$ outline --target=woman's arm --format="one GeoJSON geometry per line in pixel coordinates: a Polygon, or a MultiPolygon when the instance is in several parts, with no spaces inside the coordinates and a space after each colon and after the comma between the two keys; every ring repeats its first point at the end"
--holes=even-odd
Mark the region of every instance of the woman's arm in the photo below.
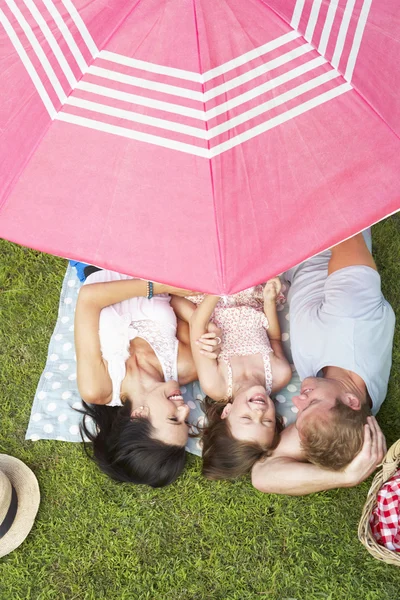
{"type": "Polygon", "coordinates": [[[106,363],[102,357],[100,345],[99,330],[99,320],[101,308],[92,299],[91,294],[86,293],[86,288],[90,285],[81,288],[78,297],[75,314],[75,323],[74,328],[75,346],[77,366],[77,384],[79,392],[83,400],[92,404],[106,404],[112,400],[112,383],[108,372],[106,363]]]}
{"type": "MultiPolygon", "coordinates": [[[[108,372],[107,365],[102,356],[101,351],[99,333],[99,326],[100,312],[105,307],[133,297],[147,296],[147,282],[139,279],[127,279],[115,281],[98,283],[88,283],[81,288],[78,296],[75,315],[75,344],[77,364],[77,385],[82,398],[86,402],[96,404],[107,404],[112,398],[112,383],[108,372]]],[[[153,283],[153,294],[168,293],[186,295],[192,295],[192,291],[184,290],[158,283],[153,283]]]]}
{"type": "Polygon", "coordinates": [[[226,394],[226,383],[218,368],[218,364],[216,360],[210,360],[206,353],[202,353],[201,343],[199,342],[200,338],[208,332],[208,324],[214,309],[219,300],[219,296],[205,296],[203,302],[197,307],[192,316],[190,322],[190,336],[192,352],[201,386],[204,392],[216,401],[224,399],[226,394]]]}
{"type": "MultiPolygon", "coordinates": [[[[81,287],[78,299],[79,302],[79,297],[83,297],[86,303],[90,303],[95,308],[100,310],[105,307],[135,297],[147,297],[147,281],[139,279],[126,279],[124,280],[113,281],[98,283],[89,283],[81,287]]],[[[165,293],[181,296],[197,294],[195,292],[182,289],[167,285],[153,282],[153,295],[165,293]]]]}

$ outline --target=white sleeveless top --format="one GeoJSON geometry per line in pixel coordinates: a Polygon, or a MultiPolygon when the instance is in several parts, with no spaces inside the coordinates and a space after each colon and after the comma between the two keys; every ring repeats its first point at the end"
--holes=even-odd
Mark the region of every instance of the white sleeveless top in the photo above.
{"type": "MultiPolygon", "coordinates": [[[[106,406],[121,406],[120,392],[122,382],[126,374],[126,361],[130,355],[129,350],[130,342],[138,336],[148,342],[155,353],[162,367],[165,381],[178,380],[177,366],[178,348],[179,343],[176,337],[177,318],[170,304],[170,295],[164,294],[155,296],[150,300],[144,297],[134,297],[104,308],[100,312],[99,333],[102,356],[108,362],[108,370],[112,383],[112,399],[106,406]]],[[[134,278],[108,270],[102,270],[89,275],[84,284],[100,283],[134,278]]]]}

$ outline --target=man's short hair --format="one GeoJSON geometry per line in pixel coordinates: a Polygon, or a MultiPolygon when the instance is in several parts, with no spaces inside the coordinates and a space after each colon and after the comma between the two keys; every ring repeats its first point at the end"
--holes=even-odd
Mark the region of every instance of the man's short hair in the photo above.
{"type": "Polygon", "coordinates": [[[326,415],[326,418],[319,418],[308,419],[301,429],[301,446],[308,461],[323,468],[336,471],[343,470],[361,450],[364,440],[364,426],[367,422],[367,417],[371,415],[371,410],[367,402],[358,410],[354,410],[337,398],[335,404],[326,415]]]}

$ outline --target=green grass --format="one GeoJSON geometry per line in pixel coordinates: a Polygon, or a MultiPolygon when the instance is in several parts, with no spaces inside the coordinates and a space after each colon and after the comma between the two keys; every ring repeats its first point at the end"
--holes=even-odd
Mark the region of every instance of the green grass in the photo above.
{"type": "MultiPolygon", "coordinates": [[[[104,477],[85,456],[81,445],[49,441],[25,442],[24,436],[37,383],[45,362],[48,343],[56,318],[60,288],[66,265],[64,260],[37,253],[0,240],[0,451],[22,458],[35,472],[41,486],[42,501],[34,528],[22,547],[0,561],[0,600],[257,600],[400,600],[400,569],[374,561],[357,540],[357,525],[371,480],[353,489],[342,489],[299,498],[264,495],[253,490],[248,479],[232,482],[211,482],[201,479],[199,459],[190,456],[185,473],[173,486],[160,490],[117,484],[104,477]]],[[[374,227],[375,255],[381,272],[384,292],[398,314],[400,305],[400,214],[374,227]]],[[[400,436],[400,338],[398,325],[395,339],[394,362],[388,396],[379,414],[379,420],[390,444],[400,436]]]]}

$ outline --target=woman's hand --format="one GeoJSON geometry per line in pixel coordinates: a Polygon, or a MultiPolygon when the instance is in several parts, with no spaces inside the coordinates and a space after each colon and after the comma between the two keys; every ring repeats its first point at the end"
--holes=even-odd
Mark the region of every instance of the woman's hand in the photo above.
{"type": "Polygon", "coordinates": [[[282,284],[279,277],[275,277],[275,278],[268,280],[265,285],[263,291],[264,303],[275,303],[282,289],[282,284]]]}
{"type": "Polygon", "coordinates": [[[153,289],[154,295],[162,294],[165,293],[181,297],[201,295],[202,292],[183,289],[168,285],[155,282],[153,284],[153,289]]]}
{"type": "Polygon", "coordinates": [[[208,358],[213,359],[217,359],[219,355],[221,349],[222,341],[222,330],[215,325],[214,323],[210,321],[207,328],[208,331],[201,336],[196,342],[200,349],[200,353],[208,358]]]}

